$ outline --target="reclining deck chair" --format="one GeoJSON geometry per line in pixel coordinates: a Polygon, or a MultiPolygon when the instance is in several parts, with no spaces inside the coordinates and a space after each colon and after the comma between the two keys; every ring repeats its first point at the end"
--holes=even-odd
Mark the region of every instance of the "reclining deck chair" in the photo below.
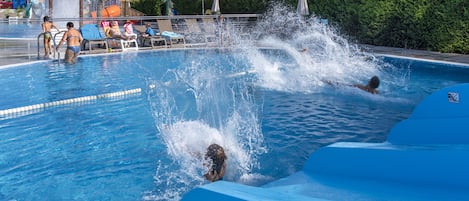
{"type": "Polygon", "coordinates": [[[105,49],[106,52],[108,48],[108,45],[105,36],[101,34],[97,25],[95,24],[85,24],[80,27],[80,31],[82,35],[83,39],[82,46],[81,50],[85,50],[86,46],[87,42],[88,43],[88,47],[89,53],[92,53],[93,47],[93,45],[102,45],[105,49]]]}
{"type": "Polygon", "coordinates": [[[150,24],[145,25],[138,25],[134,26],[137,31],[139,34],[140,44],[141,46],[145,46],[146,41],[150,41],[151,47],[154,48],[166,48],[167,46],[166,39],[160,35],[155,34],[153,30],[152,29],[150,24]],[[150,29],[150,31],[147,31],[147,29],[150,29]],[[147,33],[151,31],[153,33],[147,33]],[[157,45],[158,43],[163,45],[157,45]]]}
{"type": "Polygon", "coordinates": [[[121,35],[121,32],[118,24],[117,21],[112,22],[117,24],[114,25],[117,26],[118,30],[116,31],[119,33],[112,35],[110,30],[112,29],[111,24],[111,23],[107,21],[104,21],[100,24],[102,24],[104,31],[106,34],[107,39],[108,43],[112,43],[118,41],[120,44],[122,51],[133,50],[138,50],[138,48],[137,35],[135,34],[133,38],[128,39],[121,35]],[[133,44],[134,46],[132,47],[131,45],[133,44]]]}
{"type": "Polygon", "coordinates": [[[182,44],[185,48],[185,44],[186,44],[184,36],[173,32],[171,21],[167,19],[158,19],[157,22],[160,34],[168,40],[171,47],[174,45],[179,43],[180,42],[184,43],[182,44]]]}
{"type": "Polygon", "coordinates": [[[217,39],[216,26],[215,22],[213,18],[203,18],[202,21],[203,21],[203,25],[205,36],[206,41],[207,45],[209,44],[216,45],[217,43],[217,39]]]}
{"type": "Polygon", "coordinates": [[[192,46],[199,45],[201,44],[206,45],[207,43],[207,38],[204,36],[206,36],[202,31],[197,20],[198,19],[185,19],[185,21],[187,29],[185,37],[188,43],[192,46]]]}

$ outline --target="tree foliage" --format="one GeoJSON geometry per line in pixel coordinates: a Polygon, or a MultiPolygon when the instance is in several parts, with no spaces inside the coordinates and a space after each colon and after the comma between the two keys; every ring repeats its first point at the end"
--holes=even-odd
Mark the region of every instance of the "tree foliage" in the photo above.
{"type": "MultiPolygon", "coordinates": [[[[267,0],[219,0],[221,12],[227,14],[233,13],[237,14],[248,13],[263,13],[267,6],[267,0]]],[[[187,15],[188,14],[202,14],[202,0],[173,0],[174,4],[174,8],[181,14],[187,15]]],[[[204,5],[205,9],[211,9],[212,4],[214,0],[204,0],[204,5]]]]}
{"type": "Polygon", "coordinates": [[[447,1],[435,0],[326,0],[316,0],[309,2],[310,8],[314,13],[322,17],[327,18],[336,25],[344,32],[359,42],[368,44],[407,48],[459,53],[469,53],[469,1],[465,0],[449,0],[447,1]]]}
{"type": "Polygon", "coordinates": [[[163,5],[164,1],[165,0],[140,0],[136,1],[132,1],[131,3],[131,7],[135,9],[148,15],[155,15],[157,16],[162,14],[162,10],[161,6],[163,5]]]}
{"type": "MultiPolygon", "coordinates": [[[[407,48],[469,54],[469,0],[344,0],[308,0],[311,13],[322,18],[327,18],[330,23],[336,26],[344,33],[357,42],[367,44],[407,48]]],[[[294,9],[299,0],[220,0],[221,13],[264,13],[269,5],[281,3],[289,5],[294,9]]],[[[182,15],[202,14],[202,0],[173,0],[175,9],[182,15]]],[[[161,15],[161,6],[164,0],[135,0],[131,6],[149,15],[161,15]]],[[[205,9],[210,9],[214,0],[204,0],[205,9]]]]}

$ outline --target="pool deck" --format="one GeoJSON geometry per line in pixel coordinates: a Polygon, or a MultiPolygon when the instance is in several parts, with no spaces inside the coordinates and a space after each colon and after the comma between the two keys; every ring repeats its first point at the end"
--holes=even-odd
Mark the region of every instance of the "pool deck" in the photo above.
{"type": "MultiPolygon", "coordinates": [[[[360,45],[363,51],[372,53],[377,54],[391,55],[396,56],[409,57],[421,59],[435,60],[442,61],[460,63],[465,64],[469,64],[469,55],[458,54],[450,53],[442,53],[429,51],[398,48],[378,46],[364,45],[360,45]]],[[[29,55],[30,56],[20,56],[4,57],[0,59],[0,66],[10,65],[15,64],[27,62],[38,61],[37,57],[29,55]]],[[[142,48],[144,49],[139,49],[139,51],[151,50],[151,48],[142,48]]]]}
{"type": "Polygon", "coordinates": [[[381,46],[361,45],[362,49],[367,52],[378,54],[392,55],[396,56],[409,57],[421,59],[435,60],[442,61],[460,63],[465,64],[469,64],[469,55],[450,53],[444,53],[428,51],[420,50],[416,50],[400,48],[386,47],[381,46]]]}

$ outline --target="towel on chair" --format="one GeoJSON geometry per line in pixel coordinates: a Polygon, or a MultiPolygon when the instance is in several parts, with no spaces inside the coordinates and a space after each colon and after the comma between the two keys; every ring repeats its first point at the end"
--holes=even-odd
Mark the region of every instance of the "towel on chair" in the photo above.
{"type": "Polygon", "coordinates": [[[161,33],[162,36],[168,39],[171,38],[182,38],[183,36],[179,34],[173,32],[165,31],[161,33]]]}

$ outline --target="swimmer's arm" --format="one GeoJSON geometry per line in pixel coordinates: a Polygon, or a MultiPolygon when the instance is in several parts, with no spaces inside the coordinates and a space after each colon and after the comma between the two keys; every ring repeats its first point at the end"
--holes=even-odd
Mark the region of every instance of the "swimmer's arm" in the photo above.
{"type": "Polygon", "coordinates": [[[331,86],[350,86],[348,87],[352,86],[356,86],[354,85],[346,84],[338,82],[327,80],[322,80],[323,82],[331,86]]]}
{"type": "Polygon", "coordinates": [[[218,176],[217,174],[218,178],[219,179],[220,179],[224,176],[226,169],[226,162],[224,162],[221,169],[220,168],[220,172],[218,176]]]}
{"type": "Polygon", "coordinates": [[[368,92],[372,94],[379,94],[379,91],[375,89],[371,89],[368,87],[364,85],[357,84],[353,85],[353,86],[358,88],[364,91],[368,92]]]}
{"type": "Polygon", "coordinates": [[[59,33],[61,31],[53,24],[51,24],[51,28],[55,28],[59,33]]]}

